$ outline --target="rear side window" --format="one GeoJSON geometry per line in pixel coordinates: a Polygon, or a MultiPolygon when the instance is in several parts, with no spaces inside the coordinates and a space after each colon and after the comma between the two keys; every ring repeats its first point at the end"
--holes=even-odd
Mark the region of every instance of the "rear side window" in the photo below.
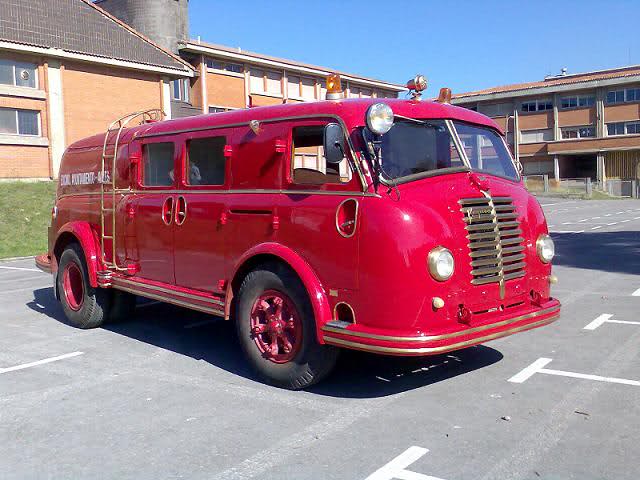
{"type": "Polygon", "coordinates": [[[223,185],[225,182],[226,158],[224,155],[224,150],[226,143],[226,137],[210,137],[194,139],[188,142],[188,150],[186,170],[186,183],[190,185],[223,185]]]}
{"type": "Polygon", "coordinates": [[[172,186],[174,182],[174,145],[171,141],[164,143],[154,143],[144,145],[143,156],[144,160],[143,171],[143,185],[148,186],[172,186]]]}

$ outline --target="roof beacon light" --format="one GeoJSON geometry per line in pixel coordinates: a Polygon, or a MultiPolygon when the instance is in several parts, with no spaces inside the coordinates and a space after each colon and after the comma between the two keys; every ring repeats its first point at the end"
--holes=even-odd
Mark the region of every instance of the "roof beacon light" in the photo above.
{"type": "Polygon", "coordinates": [[[327,88],[326,99],[329,100],[336,100],[344,98],[344,93],[341,86],[341,80],[339,75],[334,73],[329,75],[326,79],[326,90],[327,88]]]}
{"type": "Polygon", "coordinates": [[[451,102],[451,89],[446,87],[444,87],[440,89],[439,95],[436,101],[439,103],[448,104],[452,103],[451,102]]]}
{"type": "Polygon", "coordinates": [[[412,99],[419,101],[421,98],[421,92],[427,89],[427,81],[425,76],[418,74],[412,79],[407,82],[406,86],[410,91],[412,95],[412,99]]]}

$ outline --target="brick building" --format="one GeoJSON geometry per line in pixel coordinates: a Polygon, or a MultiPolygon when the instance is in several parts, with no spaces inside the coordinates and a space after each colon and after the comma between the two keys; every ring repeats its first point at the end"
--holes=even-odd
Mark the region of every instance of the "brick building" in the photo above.
{"type": "Polygon", "coordinates": [[[0,0],[0,178],[51,178],[56,176],[61,156],[67,145],[83,137],[105,130],[111,121],[132,111],[150,108],[162,108],[170,114],[171,82],[177,79],[194,77],[196,71],[186,62],[170,53],[86,0],[0,0]]]}
{"type": "Polygon", "coordinates": [[[602,183],[609,179],[631,180],[640,178],[640,65],[569,75],[564,68],[560,75],[547,77],[541,81],[510,85],[454,95],[452,103],[478,111],[494,118],[507,132],[508,139],[523,165],[525,174],[546,174],[556,178],[590,177],[602,183]]]}
{"type": "MultiPolygon", "coordinates": [[[[188,27],[188,0],[4,0],[0,0],[0,178],[56,178],[60,160],[66,146],[80,138],[104,131],[113,120],[133,111],[155,108],[162,109],[169,118],[286,102],[311,101],[324,98],[324,80],[330,69],[189,40],[188,27]]],[[[349,96],[394,96],[405,87],[344,73],[343,81],[349,96]]]]}
{"type": "MultiPolygon", "coordinates": [[[[327,68],[208,43],[189,39],[187,22],[188,16],[188,0],[96,0],[96,4],[155,41],[161,44],[189,62],[198,72],[188,89],[181,80],[174,82],[172,90],[174,116],[182,116],[241,108],[324,99],[325,93],[324,82],[327,75],[336,72],[327,68]],[[175,23],[163,25],[162,11],[170,12],[170,17],[176,19],[175,23]]],[[[351,97],[396,97],[398,92],[406,90],[403,86],[338,71],[341,76],[347,95],[351,97]]]]}

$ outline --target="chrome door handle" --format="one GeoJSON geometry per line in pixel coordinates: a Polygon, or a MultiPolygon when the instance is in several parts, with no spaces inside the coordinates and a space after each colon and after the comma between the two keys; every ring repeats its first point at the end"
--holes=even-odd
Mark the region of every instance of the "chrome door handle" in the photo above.
{"type": "Polygon", "coordinates": [[[164,224],[168,226],[172,223],[173,217],[173,208],[174,202],[173,197],[167,197],[163,203],[161,214],[161,217],[164,224]]]}
{"type": "Polygon", "coordinates": [[[185,222],[187,215],[187,204],[186,200],[183,196],[179,196],[176,203],[175,220],[176,225],[180,226],[185,222]]]}

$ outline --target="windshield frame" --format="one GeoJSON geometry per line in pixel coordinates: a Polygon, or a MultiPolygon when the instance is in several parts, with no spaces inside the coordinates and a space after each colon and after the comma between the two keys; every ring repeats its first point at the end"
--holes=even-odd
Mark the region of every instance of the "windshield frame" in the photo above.
{"type": "MultiPolygon", "coordinates": [[[[491,175],[500,178],[516,183],[521,182],[521,171],[518,163],[512,155],[503,135],[496,129],[489,126],[458,120],[455,121],[492,132],[499,137],[505,149],[514,168],[516,174],[516,178],[482,171],[473,169],[471,165],[454,124],[454,120],[449,118],[441,119],[416,119],[399,115],[395,115],[394,124],[396,119],[423,124],[433,120],[439,120],[443,121],[459,156],[464,166],[435,169],[403,176],[393,179],[387,178],[382,170],[379,175],[379,181],[383,184],[391,187],[402,184],[425,178],[456,173],[475,172],[481,174],[491,175]]],[[[363,139],[367,142],[366,138],[363,139]]]]}

